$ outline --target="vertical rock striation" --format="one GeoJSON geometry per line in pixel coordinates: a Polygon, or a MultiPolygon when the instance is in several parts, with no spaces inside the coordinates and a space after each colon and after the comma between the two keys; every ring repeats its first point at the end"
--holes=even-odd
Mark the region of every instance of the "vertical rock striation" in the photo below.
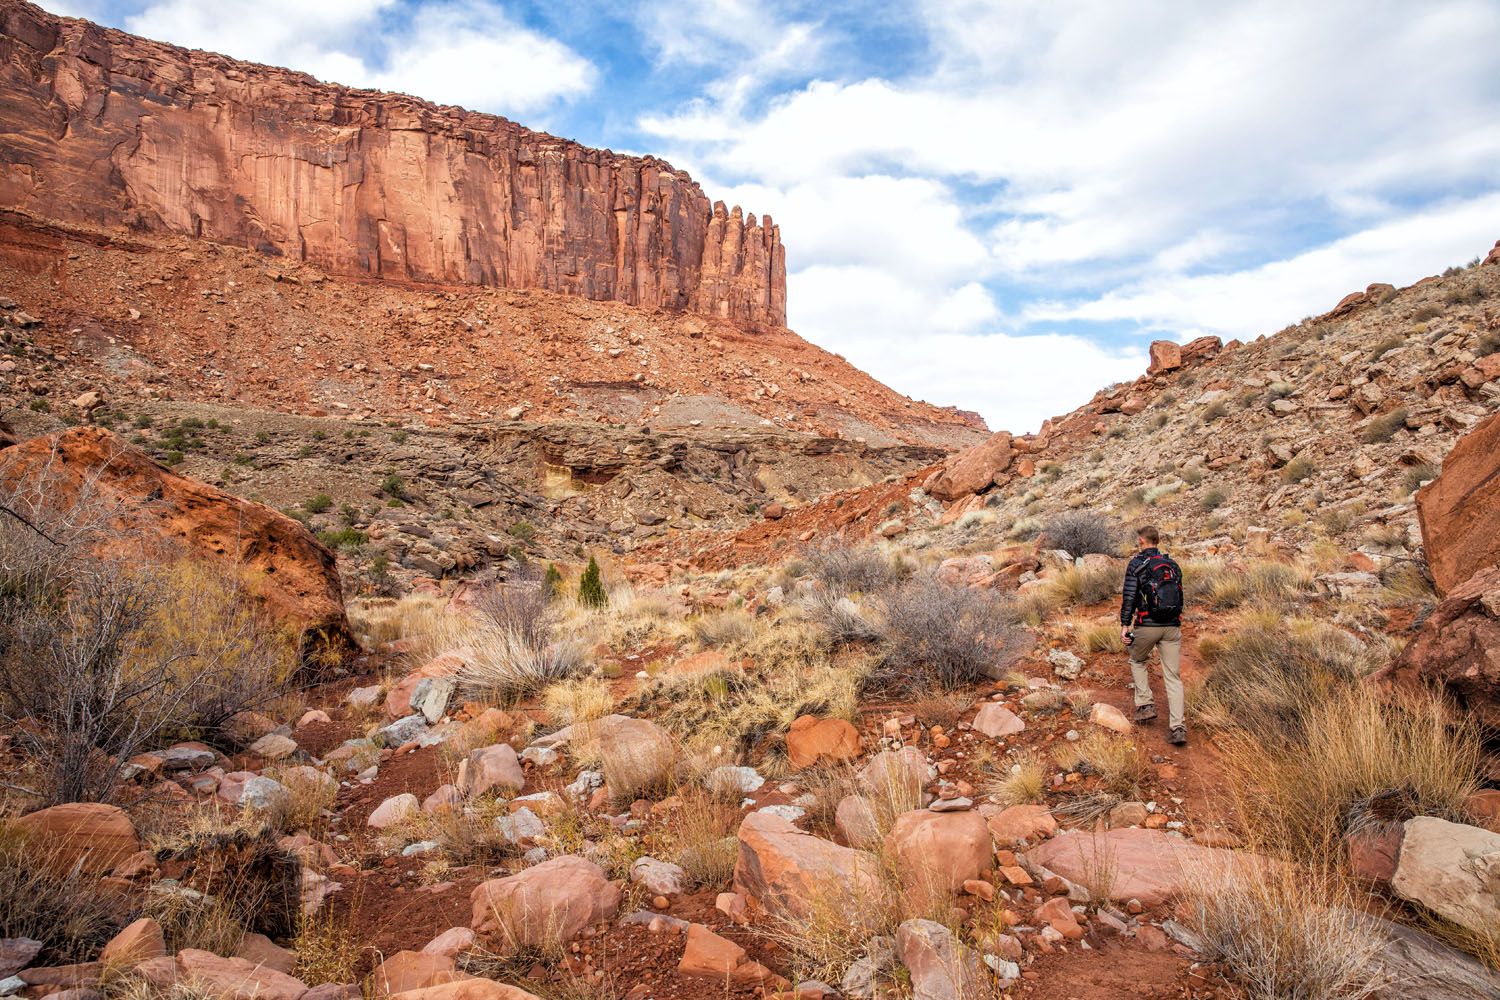
{"type": "Polygon", "coordinates": [[[158,43],[78,20],[55,17],[21,0],[0,0],[0,207],[72,224],[185,234],[309,261],[330,271],[396,280],[542,288],[589,298],[715,315],[752,327],[785,326],[785,257],[773,220],[712,204],[688,175],[655,158],[621,156],[523,128],[505,119],[397,95],[324,84],[306,75],[158,43]]]}

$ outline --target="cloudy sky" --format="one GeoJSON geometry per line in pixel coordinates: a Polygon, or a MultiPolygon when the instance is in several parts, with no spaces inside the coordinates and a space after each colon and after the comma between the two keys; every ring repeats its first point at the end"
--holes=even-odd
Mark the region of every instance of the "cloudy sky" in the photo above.
{"type": "Polygon", "coordinates": [[[589,144],[660,155],[693,173],[710,195],[777,218],[788,250],[790,325],[909,395],[979,410],[994,427],[1023,431],[1086,400],[1100,385],[1137,376],[1152,338],[1254,337],[1331,307],[1343,294],[1377,280],[1403,284],[1476,256],[1500,236],[1500,0],[1264,0],[1260,2],[1005,0],[846,3],[716,0],[630,4],[599,0],[44,0],[43,6],[167,41],[306,71],[326,80],[396,90],[503,115],[589,144]]]}

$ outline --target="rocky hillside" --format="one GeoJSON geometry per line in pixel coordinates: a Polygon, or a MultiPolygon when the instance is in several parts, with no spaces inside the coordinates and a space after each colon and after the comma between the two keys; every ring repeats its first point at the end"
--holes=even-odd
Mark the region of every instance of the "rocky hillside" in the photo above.
{"type": "Polygon", "coordinates": [[[1477,266],[1454,268],[1401,289],[1381,284],[1348,296],[1329,312],[1244,344],[1210,338],[1187,345],[1153,344],[1151,367],[1135,382],[1105,387],[1085,407],[1050,421],[1035,435],[996,434],[983,444],[909,478],[906,483],[830,497],[774,525],[754,526],[737,539],[700,537],[699,562],[715,566],[755,559],[795,538],[835,534],[898,537],[917,530],[929,544],[959,543],[978,548],[1002,538],[1033,538],[1048,517],[1064,510],[1086,509],[1161,523],[1182,542],[1242,541],[1254,530],[1303,546],[1327,538],[1377,564],[1415,553],[1421,541],[1412,494],[1435,476],[1444,457],[1465,433],[1500,408],[1500,256],[1499,251],[1477,266]]]}
{"type": "Polygon", "coordinates": [[[689,176],[656,159],[622,156],[537,133],[500,118],[395,95],[322,84],[308,76],[154,42],[78,20],[55,17],[22,0],[3,0],[0,17],[0,205],[43,219],[194,237],[252,248],[270,257],[312,262],[331,272],[400,280],[547,289],[580,297],[702,313],[761,329],[786,325],[785,258],[774,222],[711,202],[689,176]]]}
{"type": "Polygon", "coordinates": [[[729,321],[599,302],[552,293],[467,287],[426,291],[397,283],[331,278],[318,268],[186,238],[135,238],[19,222],[0,217],[0,288],[6,337],[38,345],[46,356],[18,352],[0,387],[0,399],[15,407],[40,394],[59,404],[86,390],[99,390],[127,408],[132,400],[189,400],[302,414],[438,425],[468,420],[588,421],[655,427],[768,427],[884,445],[905,443],[960,447],[983,438],[983,423],[974,415],[913,401],[787,330],[751,333],[729,321]]]}

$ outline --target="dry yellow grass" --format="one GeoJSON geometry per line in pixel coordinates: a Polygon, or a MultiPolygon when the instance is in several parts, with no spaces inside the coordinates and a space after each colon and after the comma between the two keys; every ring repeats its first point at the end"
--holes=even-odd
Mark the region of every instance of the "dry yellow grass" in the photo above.
{"type": "Polygon", "coordinates": [[[1053,752],[1054,759],[1062,769],[1098,776],[1101,789],[1125,799],[1137,797],[1151,776],[1151,769],[1143,754],[1131,739],[1111,732],[1097,729],[1075,742],[1064,742],[1057,745],[1053,752]]]}
{"type": "Polygon", "coordinates": [[[614,707],[614,699],[609,683],[603,679],[595,677],[583,677],[553,683],[545,689],[542,700],[544,710],[553,724],[560,727],[595,720],[611,713],[614,707]]]}
{"type": "Polygon", "coordinates": [[[1039,757],[1029,754],[1019,754],[1009,762],[1001,762],[999,770],[986,780],[983,790],[986,795],[991,796],[1003,805],[1031,804],[1043,801],[1046,787],[1046,766],[1039,757]]]}
{"type": "Polygon", "coordinates": [[[1386,942],[1373,917],[1365,911],[1361,899],[1335,871],[1325,866],[1262,865],[1191,863],[1186,866],[1189,885],[1187,925],[1201,938],[1207,956],[1233,969],[1253,1000],[1281,1000],[1292,997],[1314,1000],[1360,1000],[1380,993],[1394,981],[1385,966],[1375,961],[1386,942]]]}

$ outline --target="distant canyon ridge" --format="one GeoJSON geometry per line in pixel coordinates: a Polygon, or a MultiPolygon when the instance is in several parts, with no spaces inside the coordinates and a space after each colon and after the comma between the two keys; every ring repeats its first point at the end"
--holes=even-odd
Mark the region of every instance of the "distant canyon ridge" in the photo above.
{"type": "Polygon", "coordinates": [[[529,288],[728,319],[748,329],[783,328],[786,321],[785,253],[774,221],[711,201],[688,175],[655,158],[617,155],[530,130],[500,117],[435,105],[410,97],[319,83],[306,75],[162,44],[43,11],[19,0],[0,0],[0,207],[76,225],[191,236],[309,262],[330,272],[411,282],[529,288]]]}

